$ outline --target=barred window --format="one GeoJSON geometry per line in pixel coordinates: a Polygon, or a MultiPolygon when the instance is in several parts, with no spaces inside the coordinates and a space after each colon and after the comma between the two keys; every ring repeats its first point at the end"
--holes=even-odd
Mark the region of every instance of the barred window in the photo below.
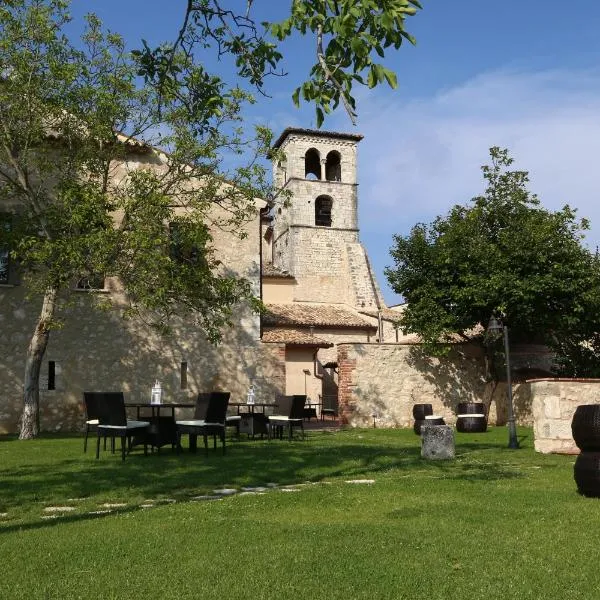
{"type": "Polygon", "coordinates": [[[327,196],[319,196],[315,201],[315,225],[331,227],[332,223],[332,207],[333,201],[331,197],[327,196]]]}

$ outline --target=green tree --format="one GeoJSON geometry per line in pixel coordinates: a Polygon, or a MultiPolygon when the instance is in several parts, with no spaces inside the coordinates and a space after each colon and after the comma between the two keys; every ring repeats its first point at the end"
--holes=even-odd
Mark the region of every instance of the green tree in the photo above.
{"type": "Polygon", "coordinates": [[[128,53],[120,36],[105,32],[97,18],[90,14],[82,39],[74,43],[64,32],[69,19],[68,0],[11,0],[0,5],[0,201],[1,205],[0,248],[10,248],[10,260],[18,263],[26,288],[41,301],[41,309],[30,340],[24,372],[24,404],[20,438],[32,438],[39,432],[39,375],[51,331],[60,325],[61,311],[75,282],[104,273],[122,282],[129,301],[128,315],[142,316],[152,324],[165,330],[173,314],[194,314],[209,340],[217,341],[237,302],[248,301],[258,308],[248,282],[225,273],[212,249],[209,224],[235,232],[256,212],[255,198],[268,198],[271,192],[260,158],[266,155],[273,137],[264,127],[243,128],[243,107],[255,99],[237,85],[244,80],[265,94],[265,78],[275,71],[282,56],[277,44],[294,33],[315,36],[318,62],[293,97],[297,104],[301,97],[316,105],[318,122],[341,101],[354,119],[353,84],[396,84],[395,75],[371,58],[411,37],[404,30],[405,17],[416,13],[417,0],[360,1],[340,0],[293,2],[290,17],[280,24],[256,24],[251,15],[252,0],[247,3],[247,13],[238,14],[217,0],[190,0],[177,40],[157,48],[128,53]],[[233,56],[238,69],[238,78],[231,84],[204,69],[201,51],[233,56]],[[130,151],[151,155],[155,168],[127,168],[130,151]],[[233,154],[243,166],[226,169],[233,154]]]}
{"type": "Polygon", "coordinates": [[[446,216],[436,218],[431,224],[416,224],[407,236],[395,236],[391,252],[395,265],[386,269],[386,275],[393,289],[404,297],[408,304],[401,321],[404,331],[419,334],[431,352],[445,351],[445,344],[459,339],[483,341],[483,335],[492,314],[499,315],[511,327],[511,339],[543,343],[553,349],[566,372],[587,374],[598,349],[600,294],[600,260],[582,244],[583,233],[589,226],[585,219],[577,220],[575,211],[567,205],[555,212],[544,209],[535,195],[528,192],[528,172],[509,170],[513,161],[506,150],[495,147],[490,149],[491,165],[482,168],[487,185],[485,192],[466,206],[454,206],[446,216]]]}
{"type": "Polygon", "coordinates": [[[390,49],[398,50],[405,40],[415,45],[415,39],[405,28],[406,17],[415,15],[421,7],[419,0],[292,0],[289,16],[280,23],[264,22],[256,23],[254,0],[247,0],[244,12],[240,11],[237,4],[223,0],[188,0],[181,28],[175,42],[151,48],[144,42],[143,50],[139,52],[142,66],[141,73],[160,87],[167,87],[179,77],[179,71],[173,68],[173,55],[180,48],[188,57],[213,49],[220,57],[227,55],[233,56],[238,75],[256,87],[260,93],[266,94],[265,80],[270,76],[287,75],[279,68],[284,57],[281,50],[281,42],[298,35],[304,36],[309,54],[313,48],[315,61],[307,77],[293,92],[293,101],[298,106],[301,99],[315,104],[317,128],[321,126],[325,117],[341,103],[355,125],[357,114],[353,91],[355,84],[373,88],[385,82],[393,88],[397,88],[397,76],[380,61],[390,49]]]}
{"type": "Polygon", "coordinates": [[[255,198],[269,194],[264,171],[253,158],[265,154],[270,144],[270,133],[258,127],[249,139],[239,127],[241,107],[250,98],[238,88],[228,89],[181,53],[174,54],[173,64],[186,74],[160,95],[152,85],[138,86],[139,64],[125,50],[120,36],[104,33],[98,20],[91,15],[78,48],[62,34],[63,27],[69,20],[66,1],[16,0],[0,9],[0,64],[5,66],[0,87],[0,199],[5,215],[0,246],[11,248],[11,260],[18,262],[27,290],[42,297],[42,307],[28,347],[24,376],[24,407],[20,436],[27,439],[38,434],[39,372],[52,328],[60,326],[60,309],[77,281],[103,274],[118,278],[126,290],[129,303],[127,314],[141,316],[154,326],[165,329],[172,315],[183,312],[193,313],[209,340],[218,341],[223,326],[229,323],[234,305],[243,299],[254,302],[249,282],[224,273],[212,249],[209,223],[235,232],[256,211],[255,198]],[[233,171],[223,168],[224,157],[231,152],[246,156],[247,163],[233,171]],[[137,168],[126,161],[131,153],[148,153],[150,168],[137,168]],[[168,148],[168,153],[157,152],[154,147],[168,148]],[[172,248],[174,230],[177,235],[176,248],[172,248]]]}

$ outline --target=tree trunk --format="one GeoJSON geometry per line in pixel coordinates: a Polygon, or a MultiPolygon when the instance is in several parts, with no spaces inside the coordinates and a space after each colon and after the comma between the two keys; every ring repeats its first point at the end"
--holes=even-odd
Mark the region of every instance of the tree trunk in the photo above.
{"type": "Polygon", "coordinates": [[[53,287],[48,287],[45,292],[41,311],[27,351],[24,378],[24,405],[19,439],[31,439],[39,435],[39,380],[42,362],[48,343],[50,331],[50,326],[55,310],[57,294],[57,289],[53,287]]]}

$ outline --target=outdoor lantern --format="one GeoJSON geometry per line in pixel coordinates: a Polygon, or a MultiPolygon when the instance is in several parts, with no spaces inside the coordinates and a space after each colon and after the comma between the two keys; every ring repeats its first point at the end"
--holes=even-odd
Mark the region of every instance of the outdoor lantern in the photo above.
{"type": "Polygon", "coordinates": [[[162,400],[162,390],[161,386],[160,381],[156,380],[154,385],[151,391],[151,404],[156,405],[161,404],[162,400]]]}
{"type": "Polygon", "coordinates": [[[508,413],[508,418],[509,440],[508,447],[512,449],[519,448],[513,407],[512,388],[510,368],[509,346],[508,327],[502,324],[502,322],[493,315],[492,315],[488,324],[487,333],[503,333],[505,352],[506,375],[507,381],[508,413]]]}
{"type": "Polygon", "coordinates": [[[490,333],[503,333],[503,327],[501,322],[493,315],[492,316],[489,321],[487,328],[487,332],[490,333]]]}
{"type": "Polygon", "coordinates": [[[247,395],[247,399],[246,403],[249,405],[254,405],[255,403],[255,392],[254,385],[255,384],[251,383],[248,390],[247,395]]]}

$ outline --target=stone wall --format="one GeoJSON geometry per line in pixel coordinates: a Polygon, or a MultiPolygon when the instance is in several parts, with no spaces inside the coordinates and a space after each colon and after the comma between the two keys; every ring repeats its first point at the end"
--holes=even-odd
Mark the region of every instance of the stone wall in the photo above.
{"type": "Polygon", "coordinates": [[[375,276],[371,269],[366,251],[362,244],[358,243],[346,243],[346,250],[348,261],[351,285],[353,292],[353,306],[365,309],[377,309],[378,306],[385,306],[384,300],[376,281],[375,276]]]}
{"type": "Polygon", "coordinates": [[[296,277],[296,285],[294,289],[294,300],[301,301],[336,303],[345,302],[350,305],[354,304],[354,294],[351,287],[350,272],[345,242],[355,236],[353,232],[332,228],[295,226],[290,229],[290,244],[291,252],[290,272],[296,277]]]}
{"type": "Polygon", "coordinates": [[[288,207],[283,207],[281,213],[277,212],[275,217],[278,222],[274,223],[276,236],[289,224],[315,226],[315,199],[323,195],[331,197],[333,201],[331,213],[332,227],[343,229],[349,229],[355,231],[354,239],[357,240],[357,235],[356,186],[349,183],[312,180],[301,178],[288,181],[286,188],[293,193],[288,207]]]}
{"type": "MultiPolygon", "coordinates": [[[[254,330],[255,317],[247,308],[239,307],[236,327],[226,331],[222,343],[215,346],[206,341],[191,319],[175,322],[171,336],[161,336],[141,322],[123,319],[118,308],[107,311],[92,308],[93,297],[80,293],[72,305],[63,309],[64,327],[52,331],[42,367],[40,386],[41,427],[43,431],[78,431],[83,425],[82,391],[124,391],[127,401],[148,401],[154,379],[161,380],[165,402],[193,402],[197,392],[216,389],[232,391],[231,401],[244,401],[250,379],[255,382],[257,393],[272,395],[285,390],[285,350],[283,344],[262,344],[254,330]],[[48,371],[50,360],[55,364],[55,389],[49,390],[48,371]],[[181,381],[182,362],[187,366],[187,382],[181,381]]],[[[29,335],[39,308],[39,301],[25,299],[22,288],[0,291],[0,303],[3,317],[0,344],[6,352],[0,366],[0,433],[16,433],[22,408],[23,370],[29,335]]]]}
{"type": "Polygon", "coordinates": [[[533,379],[528,382],[531,390],[535,448],[538,452],[547,453],[579,453],[572,436],[571,429],[571,423],[575,410],[579,405],[600,403],[600,379],[564,379],[560,378],[552,379],[533,379]]]}
{"type": "MultiPolygon", "coordinates": [[[[457,344],[448,357],[438,358],[426,356],[418,344],[364,344],[340,343],[338,347],[339,383],[339,408],[342,422],[352,426],[371,426],[375,415],[377,427],[408,427],[413,425],[412,408],[415,403],[432,403],[434,414],[442,415],[448,424],[454,424],[456,419],[456,407],[459,402],[484,402],[488,410],[490,424],[505,425],[507,417],[506,389],[504,384],[489,382],[485,375],[485,362],[478,347],[457,344]]],[[[531,400],[528,386],[519,384],[513,387],[515,414],[520,425],[531,424],[531,400]]]]}

